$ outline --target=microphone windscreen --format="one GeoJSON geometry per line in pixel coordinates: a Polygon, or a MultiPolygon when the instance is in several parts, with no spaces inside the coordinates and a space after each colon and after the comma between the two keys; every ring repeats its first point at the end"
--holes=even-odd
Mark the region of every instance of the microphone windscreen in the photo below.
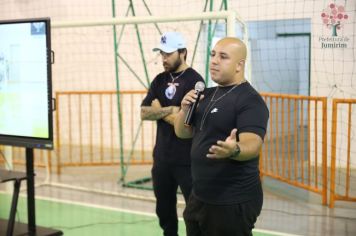
{"type": "Polygon", "coordinates": [[[195,90],[201,92],[203,92],[205,88],[205,86],[204,82],[200,81],[198,81],[195,85],[195,90]]]}

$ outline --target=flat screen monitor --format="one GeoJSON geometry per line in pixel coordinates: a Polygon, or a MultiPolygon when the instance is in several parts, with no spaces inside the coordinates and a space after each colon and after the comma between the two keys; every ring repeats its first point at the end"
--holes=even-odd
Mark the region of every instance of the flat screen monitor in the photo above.
{"type": "Polygon", "coordinates": [[[0,145],[8,145],[32,148],[49,149],[53,149],[53,124],[51,64],[51,55],[50,18],[35,18],[37,19],[5,20],[0,21],[0,145]]]}

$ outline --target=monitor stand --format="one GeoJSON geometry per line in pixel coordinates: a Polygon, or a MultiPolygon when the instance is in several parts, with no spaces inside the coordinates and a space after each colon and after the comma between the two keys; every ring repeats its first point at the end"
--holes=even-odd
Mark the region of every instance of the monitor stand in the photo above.
{"type": "MultiPolygon", "coordinates": [[[[7,230],[9,224],[8,220],[0,220],[0,236],[25,235],[36,236],[41,235],[52,235],[54,236],[61,235],[64,233],[58,230],[50,229],[38,226],[36,226],[35,205],[35,200],[34,175],[35,177],[34,168],[34,155],[33,148],[26,148],[26,170],[27,188],[27,192],[28,224],[25,224],[17,222],[12,222],[14,227],[13,228],[13,232],[7,230]]],[[[17,202],[16,200],[16,206],[12,206],[16,212],[17,202]]],[[[14,194],[19,192],[19,188],[17,191],[14,191],[14,194]]],[[[21,186],[18,184],[18,188],[21,186]]]]}

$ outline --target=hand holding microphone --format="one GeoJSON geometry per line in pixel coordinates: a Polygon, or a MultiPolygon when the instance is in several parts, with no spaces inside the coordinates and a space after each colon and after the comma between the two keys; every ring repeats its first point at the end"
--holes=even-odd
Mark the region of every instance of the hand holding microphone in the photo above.
{"type": "Polygon", "coordinates": [[[185,97],[182,102],[182,108],[183,110],[185,105],[185,107],[189,107],[184,121],[184,125],[187,126],[191,126],[191,125],[195,111],[201,97],[202,93],[203,92],[205,88],[205,84],[203,82],[199,81],[195,84],[195,88],[194,91],[189,92],[185,97]]]}

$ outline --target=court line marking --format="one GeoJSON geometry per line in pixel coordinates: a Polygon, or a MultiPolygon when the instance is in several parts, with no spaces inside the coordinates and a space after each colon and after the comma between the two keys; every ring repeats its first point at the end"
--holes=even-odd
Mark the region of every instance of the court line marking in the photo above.
{"type": "MultiPolygon", "coordinates": [[[[128,213],[131,214],[142,215],[152,217],[156,217],[156,214],[142,211],[138,211],[125,209],[117,207],[112,207],[104,206],[96,204],[86,203],[76,201],[66,200],[55,198],[40,196],[36,196],[36,199],[42,200],[67,204],[80,206],[92,208],[101,209],[118,212],[128,213]]],[[[253,229],[254,232],[264,233],[268,234],[272,234],[276,236],[302,236],[300,235],[292,234],[276,231],[260,229],[253,229]]],[[[10,195],[12,194],[5,191],[1,190],[0,189],[0,193],[4,193],[10,195]]],[[[178,217],[179,221],[184,221],[182,217],[178,217]]],[[[26,194],[21,194],[19,195],[26,198],[26,194]]]]}

